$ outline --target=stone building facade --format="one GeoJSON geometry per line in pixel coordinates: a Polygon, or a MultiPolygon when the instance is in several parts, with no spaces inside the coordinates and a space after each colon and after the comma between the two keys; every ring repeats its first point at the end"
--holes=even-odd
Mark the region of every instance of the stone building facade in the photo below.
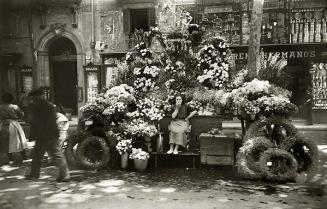
{"type": "MultiPolygon", "coordinates": [[[[127,52],[128,34],[130,30],[129,24],[145,24],[149,29],[150,22],[144,23],[132,23],[125,17],[137,16],[143,20],[149,21],[149,12],[154,12],[154,8],[158,5],[159,0],[65,0],[10,0],[1,2],[0,31],[1,35],[0,44],[0,52],[1,58],[0,73],[1,86],[0,95],[4,92],[11,92],[17,99],[23,91],[28,91],[32,88],[44,87],[50,100],[56,103],[61,103],[64,107],[72,109],[76,115],[78,108],[86,103],[85,91],[84,66],[91,63],[95,65],[101,65],[100,53],[108,53],[127,52]]],[[[151,24],[156,20],[152,19],[151,24]]]]}
{"type": "MultiPolygon", "coordinates": [[[[98,89],[108,84],[117,64],[131,46],[130,35],[135,29],[142,28],[147,31],[151,26],[157,25],[163,32],[171,30],[174,26],[178,8],[184,8],[194,17],[193,22],[204,24],[208,30],[221,34],[227,37],[232,46],[234,58],[241,62],[245,62],[247,58],[247,44],[251,11],[251,0],[81,0],[6,0],[0,2],[0,95],[4,92],[12,92],[17,101],[22,93],[37,87],[44,87],[46,97],[51,100],[76,114],[82,105],[91,100],[92,94],[98,89]]],[[[265,0],[262,34],[264,54],[277,53],[289,59],[289,69],[296,75],[302,75],[294,80],[294,90],[300,92],[297,88],[310,84],[310,64],[316,62],[327,63],[327,52],[326,48],[327,38],[327,0],[265,0]]],[[[303,103],[303,95],[298,93],[295,102],[303,103]]],[[[327,92],[325,106],[327,110],[327,92]]]]}

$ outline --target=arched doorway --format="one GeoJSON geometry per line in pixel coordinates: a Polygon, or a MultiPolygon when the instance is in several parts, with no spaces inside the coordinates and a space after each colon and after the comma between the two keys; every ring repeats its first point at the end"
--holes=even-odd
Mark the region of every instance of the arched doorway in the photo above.
{"type": "Polygon", "coordinates": [[[65,112],[70,112],[75,115],[77,114],[77,94],[76,87],[78,86],[77,75],[77,57],[76,48],[73,42],[69,39],[65,37],[60,37],[55,40],[51,43],[49,47],[50,73],[50,84],[52,89],[53,95],[53,102],[58,106],[63,108],[65,112]]]}

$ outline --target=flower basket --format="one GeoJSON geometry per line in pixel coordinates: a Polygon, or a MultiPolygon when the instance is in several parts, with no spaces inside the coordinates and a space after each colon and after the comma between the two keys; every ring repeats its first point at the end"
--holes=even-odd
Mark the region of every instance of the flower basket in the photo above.
{"type": "Polygon", "coordinates": [[[134,166],[136,170],[140,171],[144,171],[146,169],[148,161],[148,159],[142,160],[138,159],[134,159],[134,166]]]}
{"type": "Polygon", "coordinates": [[[121,158],[121,168],[123,169],[127,169],[128,167],[129,154],[127,152],[123,152],[125,153],[122,153],[121,158]]]}
{"type": "Polygon", "coordinates": [[[129,158],[134,160],[134,166],[136,170],[140,171],[144,171],[146,169],[149,157],[150,157],[149,153],[146,152],[141,149],[132,148],[132,152],[129,157],[129,158]]]}

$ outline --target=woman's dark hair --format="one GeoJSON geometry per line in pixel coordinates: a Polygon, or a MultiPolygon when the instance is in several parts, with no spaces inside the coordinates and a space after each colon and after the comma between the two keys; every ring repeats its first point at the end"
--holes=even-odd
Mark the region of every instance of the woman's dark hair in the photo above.
{"type": "Polygon", "coordinates": [[[2,96],[2,101],[5,103],[12,103],[14,98],[13,97],[11,93],[6,92],[6,94],[5,92],[2,96]]]}
{"type": "Polygon", "coordinates": [[[185,103],[185,99],[183,95],[182,94],[179,94],[175,95],[173,104],[176,104],[176,99],[177,97],[181,97],[182,99],[182,105],[186,104],[185,103]]]}

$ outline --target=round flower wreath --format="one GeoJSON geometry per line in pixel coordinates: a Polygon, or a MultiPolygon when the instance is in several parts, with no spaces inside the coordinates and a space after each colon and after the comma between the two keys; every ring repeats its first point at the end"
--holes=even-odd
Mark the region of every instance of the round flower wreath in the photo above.
{"type": "Polygon", "coordinates": [[[280,126],[284,128],[288,137],[290,137],[295,136],[295,135],[297,132],[297,130],[294,125],[290,123],[287,119],[280,117],[269,117],[271,118],[266,118],[262,120],[257,121],[251,124],[247,131],[246,132],[244,139],[246,141],[251,138],[262,135],[262,132],[263,128],[268,127],[266,126],[276,125],[280,126]]]}
{"type": "Polygon", "coordinates": [[[242,152],[244,152],[248,167],[252,170],[256,172],[260,172],[260,168],[258,164],[258,163],[263,152],[274,146],[270,141],[270,140],[265,137],[254,137],[245,142],[244,146],[239,150],[242,152]]]}
{"type": "Polygon", "coordinates": [[[297,174],[297,162],[296,160],[291,154],[284,150],[276,148],[270,148],[263,153],[260,158],[259,165],[265,179],[275,182],[284,182],[292,180],[294,180],[297,174]]]}
{"type": "Polygon", "coordinates": [[[281,144],[281,148],[291,153],[295,158],[298,164],[298,167],[297,172],[299,173],[303,172],[307,174],[307,180],[311,179],[317,171],[318,167],[319,154],[318,149],[315,143],[308,139],[302,136],[297,134],[297,135],[288,138],[281,144]]]}
{"type": "Polygon", "coordinates": [[[256,172],[249,168],[248,161],[247,161],[245,152],[238,152],[237,157],[236,164],[238,175],[239,175],[243,178],[253,180],[260,180],[262,177],[262,173],[260,172],[256,172]]]}

